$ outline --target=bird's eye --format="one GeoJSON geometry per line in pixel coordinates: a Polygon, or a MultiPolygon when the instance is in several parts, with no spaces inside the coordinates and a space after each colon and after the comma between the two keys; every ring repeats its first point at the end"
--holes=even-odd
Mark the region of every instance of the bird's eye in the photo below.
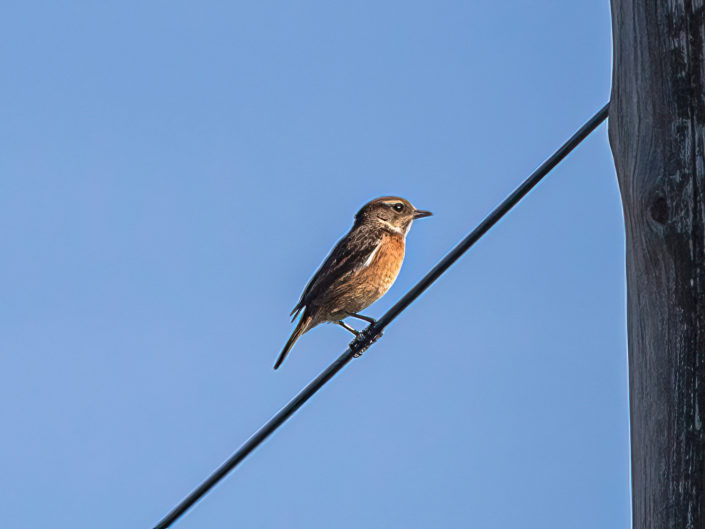
{"type": "Polygon", "coordinates": [[[404,204],[402,203],[397,203],[393,205],[393,209],[398,212],[401,212],[404,208],[404,204]]]}

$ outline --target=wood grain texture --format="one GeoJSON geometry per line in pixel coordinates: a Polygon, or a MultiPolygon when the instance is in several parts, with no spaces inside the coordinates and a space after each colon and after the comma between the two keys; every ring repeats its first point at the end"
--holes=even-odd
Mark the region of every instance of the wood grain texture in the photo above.
{"type": "Polygon", "coordinates": [[[705,529],[705,332],[705,155],[705,0],[612,0],[614,47],[613,80],[609,122],[609,135],[622,196],[626,229],[627,299],[632,465],[633,528],[664,529],[705,529]]]}

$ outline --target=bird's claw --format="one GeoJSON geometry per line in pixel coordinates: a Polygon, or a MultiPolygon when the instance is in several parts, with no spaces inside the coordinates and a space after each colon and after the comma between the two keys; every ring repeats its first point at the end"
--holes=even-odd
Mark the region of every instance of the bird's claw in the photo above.
{"type": "Polygon", "coordinates": [[[373,335],[370,331],[369,333],[369,327],[359,332],[359,333],[350,344],[350,346],[354,351],[353,358],[358,358],[374,343],[384,334],[381,330],[373,335]]]}

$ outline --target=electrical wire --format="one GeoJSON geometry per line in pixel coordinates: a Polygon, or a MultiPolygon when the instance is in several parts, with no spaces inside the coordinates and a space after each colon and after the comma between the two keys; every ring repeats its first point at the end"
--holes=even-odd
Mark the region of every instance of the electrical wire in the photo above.
{"type": "Polygon", "coordinates": [[[379,337],[385,328],[468,250],[523,198],[560,162],[608,117],[609,103],[607,103],[552,155],[545,161],[468,235],[376,322],[369,325],[331,365],[303,389],[285,406],[250,438],[226,461],[157,524],[154,529],[167,529],[182,515],[242,461],[320,389],[353,359],[361,354],[379,337]]]}

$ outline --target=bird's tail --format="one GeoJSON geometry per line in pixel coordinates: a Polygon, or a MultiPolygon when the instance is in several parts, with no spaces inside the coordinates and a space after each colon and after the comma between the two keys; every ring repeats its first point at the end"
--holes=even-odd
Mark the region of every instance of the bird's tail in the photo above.
{"type": "Polygon", "coordinates": [[[303,334],[308,330],[312,321],[313,317],[305,312],[303,316],[302,316],[279,356],[274,366],[275,370],[279,368],[289,353],[294,344],[298,339],[303,334]]]}

